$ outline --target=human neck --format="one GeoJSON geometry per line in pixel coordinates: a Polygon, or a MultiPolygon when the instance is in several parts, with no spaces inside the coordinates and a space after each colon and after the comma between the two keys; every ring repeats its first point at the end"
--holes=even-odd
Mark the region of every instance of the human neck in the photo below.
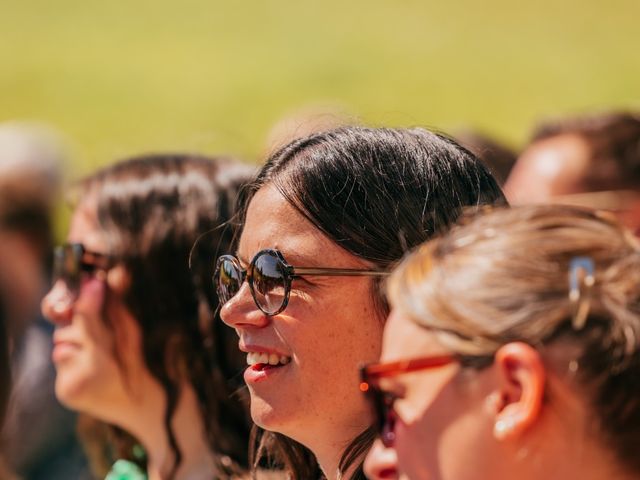
{"type": "MultiPolygon", "coordinates": [[[[634,477],[624,471],[614,454],[606,447],[601,444],[597,434],[594,436],[593,426],[588,423],[587,416],[579,415],[574,418],[563,409],[553,415],[560,417],[554,420],[557,425],[561,423],[563,428],[543,428],[526,444],[514,445],[514,449],[503,452],[502,457],[514,459],[509,477],[524,480],[537,480],[541,478],[548,480],[563,480],[569,478],[578,478],[582,480],[601,480],[613,478],[617,480],[630,480],[634,477]]],[[[580,411],[580,405],[574,404],[575,412],[580,411]]]]}
{"type": "Polygon", "coordinates": [[[617,480],[631,480],[637,477],[625,472],[616,461],[607,453],[590,449],[585,449],[578,455],[559,456],[553,461],[546,461],[544,467],[540,466],[539,458],[534,467],[528,468],[523,464],[519,465],[522,468],[521,475],[516,473],[512,478],[519,478],[523,480],[537,480],[541,478],[548,480],[564,480],[568,478],[579,478],[582,480],[604,480],[614,478],[617,480]]]}
{"type": "Polygon", "coordinates": [[[562,356],[577,357],[571,346],[566,344],[549,350],[549,361],[557,366],[547,372],[547,389],[554,403],[549,406],[528,447],[521,448],[518,456],[527,451],[530,455],[524,455],[524,461],[518,461],[520,467],[527,464],[524,468],[529,471],[510,476],[510,478],[530,479],[561,480],[568,478],[579,478],[583,480],[600,480],[614,478],[618,480],[629,480],[638,476],[627,473],[613,451],[603,443],[603,435],[595,429],[593,420],[594,416],[592,409],[585,401],[582,391],[573,384],[560,377],[558,364],[567,365],[568,361],[562,356]]]}
{"type": "MultiPolygon", "coordinates": [[[[348,436],[343,435],[339,437],[335,436],[331,440],[323,442],[315,442],[308,447],[313,452],[324,475],[329,480],[348,479],[355,469],[355,465],[350,467],[344,472],[339,472],[340,461],[347,447],[360,432],[353,432],[348,436]]],[[[323,437],[327,439],[332,437],[323,437]]]]}
{"type": "MultiPolygon", "coordinates": [[[[127,416],[126,421],[118,422],[119,426],[129,432],[140,441],[147,454],[147,473],[149,480],[162,480],[168,478],[175,460],[164,425],[165,395],[159,384],[154,382],[155,388],[147,389],[143,399],[138,400],[127,416]]],[[[182,457],[173,480],[190,479],[188,480],[208,480],[214,477],[215,471],[214,457],[207,442],[205,429],[195,392],[189,384],[183,384],[172,422],[173,432],[182,457]]]]}

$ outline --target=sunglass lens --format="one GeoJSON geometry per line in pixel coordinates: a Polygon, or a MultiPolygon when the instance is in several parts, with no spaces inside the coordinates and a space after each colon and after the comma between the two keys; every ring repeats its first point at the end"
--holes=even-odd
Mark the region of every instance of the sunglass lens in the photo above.
{"type": "Polygon", "coordinates": [[[393,409],[393,402],[389,402],[385,408],[384,422],[381,433],[381,438],[384,445],[389,448],[393,446],[395,439],[395,429],[396,415],[393,409]]]}
{"type": "Polygon", "coordinates": [[[369,393],[375,408],[377,430],[383,443],[387,447],[391,447],[395,439],[395,427],[396,415],[393,408],[395,399],[395,396],[381,390],[376,386],[371,385],[367,393],[369,393]]]}
{"type": "Polygon", "coordinates": [[[81,262],[83,253],[81,245],[65,245],[54,248],[53,277],[55,281],[62,280],[70,291],[75,292],[79,289],[81,276],[81,262]]]}
{"type": "Polygon", "coordinates": [[[217,293],[221,304],[228,302],[231,298],[237,294],[243,282],[243,274],[242,270],[233,257],[227,256],[219,257],[215,278],[214,280],[217,293]]]}
{"type": "Polygon", "coordinates": [[[252,282],[254,297],[259,307],[267,314],[275,314],[279,312],[286,301],[287,287],[286,268],[282,260],[277,257],[276,254],[268,251],[256,257],[253,263],[252,282]]]}

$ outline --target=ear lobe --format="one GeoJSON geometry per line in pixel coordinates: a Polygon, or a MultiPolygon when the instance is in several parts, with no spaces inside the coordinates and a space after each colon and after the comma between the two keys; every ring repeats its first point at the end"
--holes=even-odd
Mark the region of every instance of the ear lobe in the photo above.
{"type": "Polygon", "coordinates": [[[529,345],[521,342],[515,342],[503,346],[497,351],[494,364],[499,377],[497,391],[493,393],[501,400],[497,407],[494,428],[494,435],[497,440],[504,440],[517,437],[527,431],[536,421],[539,417],[544,396],[545,384],[545,368],[538,351],[529,345]]]}

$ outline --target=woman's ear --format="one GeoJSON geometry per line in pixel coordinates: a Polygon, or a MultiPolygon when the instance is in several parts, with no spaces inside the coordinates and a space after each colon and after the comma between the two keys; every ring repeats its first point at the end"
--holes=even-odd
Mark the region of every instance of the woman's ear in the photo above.
{"type": "Polygon", "coordinates": [[[541,357],[537,350],[529,345],[521,342],[515,342],[504,345],[496,352],[494,364],[498,378],[496,388],[492,393],[495,418],[494,428],[493,432],[496,439],[505,440],[521,435],[531,427],[539,417],[543,400],[545,388],[545,368],[541,357]]]}

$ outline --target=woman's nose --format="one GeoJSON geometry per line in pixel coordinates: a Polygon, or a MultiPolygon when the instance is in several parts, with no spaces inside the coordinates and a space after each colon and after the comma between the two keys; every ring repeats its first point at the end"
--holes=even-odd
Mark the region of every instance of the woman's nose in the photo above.
{"type": "Polygon", "coordinates": [[[62,325],[70,322],[72,317],[72,309],[74,301],[74,296],[67,286],[62,280],[57,280],[41,302],[41,310],[43,315],[51,322],[58,325],[62,325]]]}
{"type": "Polygon", "coordinates": [[[233,328],[247,328],[254,327],[261,328],[267,326],[271,319],[261,311],[255,303],[246,281],[241,287],[237,294],[235,295],[220,308],[220,316],[224,323],[233,328]]]}
{"type": "Polygon", "coordinates": [[[395,480],[399,478],[397,463],[397,456],[395,450],[384,446],[379,438],[374,443],[365,460],[364,469],[367,478],[371,480],[387,480],[391,479],[395,480]]]}

